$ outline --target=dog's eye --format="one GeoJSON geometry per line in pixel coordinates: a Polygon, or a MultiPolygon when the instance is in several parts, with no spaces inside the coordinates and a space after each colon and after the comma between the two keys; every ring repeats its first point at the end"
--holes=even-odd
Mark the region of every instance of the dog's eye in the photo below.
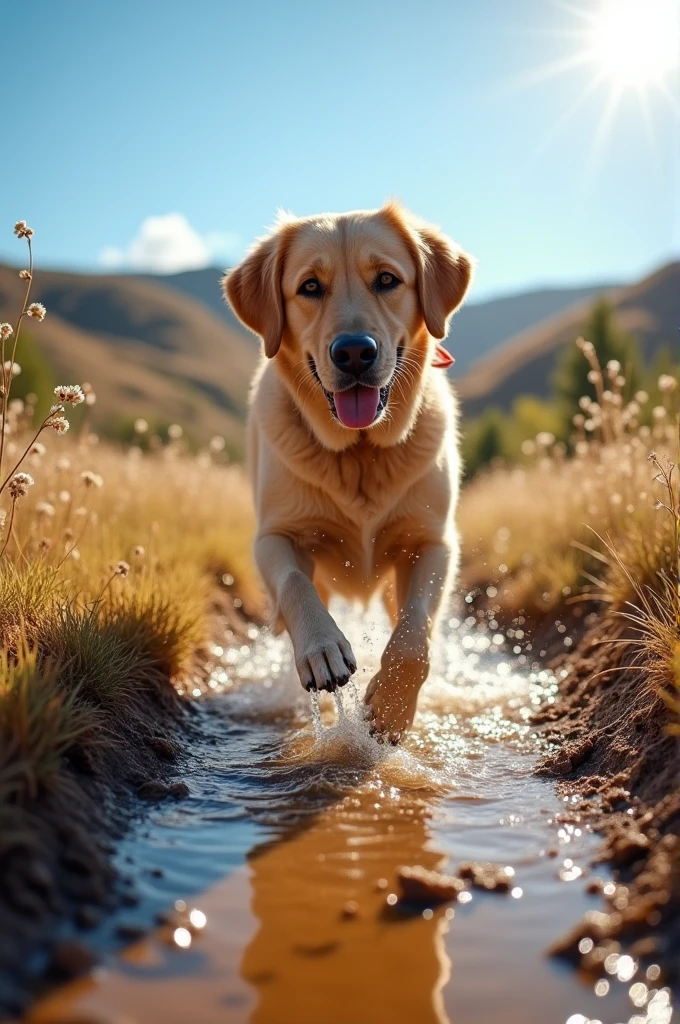
{"type": "Polygon", "coordinates": [[[401,282],[395,275],[389,272],[381,272],[376,279],[375,286],[376,290],[381,291],[386,291],[391,290],[398,286],[401,282]]]}
{"type": "Polygon", "coordinates": [[[312,277],[304,281],[300,286],[297,293],[299,295],[316,298],[321,297],[323,293],[323,289],[321,284],[317,279],[312,277]]]}

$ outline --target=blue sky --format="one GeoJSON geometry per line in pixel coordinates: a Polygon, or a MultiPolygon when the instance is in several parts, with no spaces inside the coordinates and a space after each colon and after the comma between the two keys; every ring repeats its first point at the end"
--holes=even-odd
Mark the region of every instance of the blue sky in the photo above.
{"type": "Polygon", "coordinates": [[[601,121],[613,87],[610,77],[593,87],[599,67],[591,59],[557,75],[538,70],[556,62],[569,63],[584,50],[582,16],[606,0],[446,0],[352,0],[146,1],[36,0],[3,8],[2,146],[0,259],[20,260],[19,244],[10,234],[14,220],[25,217],[35,229],[38,265],[96,269],[103,265],[171,267],[232,260],[272,221],[278,206],[299,214],[375,206],[394,194],[419,214],[440,224],[479,259],[478,297],[542,283],[635,278],[665,261],[679,248],[677,208],[673,194],[678,178],[677,115],[660,89],[625,89],[606,133],[601,121]]]}

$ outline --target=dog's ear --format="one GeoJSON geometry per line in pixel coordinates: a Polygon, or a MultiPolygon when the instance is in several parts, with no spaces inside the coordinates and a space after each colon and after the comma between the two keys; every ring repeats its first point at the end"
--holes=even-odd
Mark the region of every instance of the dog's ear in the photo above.
{"type": "Polygon", "coordinates": [[[263,339],[265,355],[272,359],[279,350],[284,326],[284,309],[281,282],[283,255],[283,241],[282,232],[278,232],[259,242],[240,264],[226,273],[222,281],[223,293],[236,315],[243,324],[263,339]]]}
{"type": "Polygon", "coordinates": [[[439,341],[446,337],[449,317],[460,306],[470,285],[474,269],[474,260],[436,228],[419,220],[407,211],[396,201],[390,201],[382,208],[388,219],[402,233],[411,251],[416,264],[418,290],[425,323],[430,334],[439,341]]]}
{"type": "Polygon", "coordinates": [[[473,260],[438,230],[429,226],[417,226],[412,229],[418,244],[418,285],[425,322],[429,332],[434,338],[440,340],[446,338],[449,317],[460,306],[471,283],[474,267],[473,260]]]}

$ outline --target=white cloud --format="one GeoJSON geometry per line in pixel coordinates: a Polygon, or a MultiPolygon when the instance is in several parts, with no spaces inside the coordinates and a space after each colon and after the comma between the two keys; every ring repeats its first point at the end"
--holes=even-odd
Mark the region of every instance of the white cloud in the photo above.
{"type": "Polygon", "coordinates": [[[213,232],[203,235],[196,231],[183,214],[169,213],[164,215],[147,217],[141,224],[137,232],[126,248],[107,246],[99,253],[99,264],[109,269],[134,269],[164,274],[206,267],[216,262],[231,262],[240,255],[242,248],[241,238],[233,233],[223,233],[213,232]]]}

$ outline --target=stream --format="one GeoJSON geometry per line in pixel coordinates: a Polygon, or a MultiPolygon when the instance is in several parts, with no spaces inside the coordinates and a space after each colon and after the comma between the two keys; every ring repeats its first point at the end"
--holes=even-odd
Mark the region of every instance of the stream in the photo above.
{"type": "Polygon", "coordinates": [[[670,994],[625,955],[599,983],[546,956],[549,945],[600,902],[585,890],[593,876],[607,880],[606,871],[589,867],[598,842],[586,823],[561,823],[565,805],[552,782],[532,773],[546,746],[529,723],[533,709],[556,698],[557,679],[534,665],[525,640],[476,626],[461,613],[445,622],[436,643],[433,670],[421,696],[414,728],[401,748],[384,747],[368,736],[357,699],[376,668],[388,628],[379,614],[341,609],[340,622],[359,659],[358,687],[346,686],[339,701],[324,693],[317,711],[295,677],[286,640],[251,627],[247,644],[215,649],[209,696],[198,703],[203,739],[188,756],[189,799],[155,809],[122,842],[116,859],[140,898],[138,905],[119,910],[91,939],[108,950],[121,945],[114,937],[121,924],[147,926],[155,914],[177,905],[178,921],[110,956],[94,974],[47,997],[28,1017],[29,1024],[228,1024],[245,1021],[254,1024],[571,1024],[670,1024],[670,994]],[[402,865],[453,870],[462,862],[482,860],[507,865],[513,885],[507,894],[470,889],[454,903],[405,912],[397,902],[396,875],[402,865]]]}

